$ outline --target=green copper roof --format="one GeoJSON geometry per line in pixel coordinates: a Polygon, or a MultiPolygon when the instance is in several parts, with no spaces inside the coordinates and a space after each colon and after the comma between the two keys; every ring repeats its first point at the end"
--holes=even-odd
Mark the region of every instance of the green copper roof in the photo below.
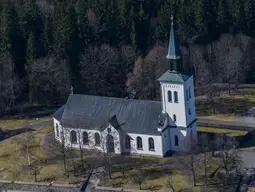
{"type": "Polygon", "coordinates": [[[158,81],[162,82],[166,82],[180,84],[184,83],[184,82],[192,76],[192,72],[186,71],[181,72],[183,73],[178,73],[172,72],[168,70],[169,71],[166,71],[163,75],[158,78],[158,81]]]}
{"type": "Polygon", "coordinates": [[[181,54],[180,45],[176,37],[175,30],[174,31],[173,17],[171,17],[171,28],[169,40],[168,54],[167,54],[166,58],[170,60],[170,59],[173,60],[179,59],[181,58],[181,54]]]}

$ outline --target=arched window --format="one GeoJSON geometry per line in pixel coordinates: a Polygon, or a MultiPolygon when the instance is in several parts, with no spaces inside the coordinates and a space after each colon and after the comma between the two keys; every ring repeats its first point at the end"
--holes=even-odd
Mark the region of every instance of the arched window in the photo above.
{"type": "Polygon", "coordinates": [[[142,138],[141,137],[137,137],[137,149],[142,150],[143,149],[142,138]]]}
{"type": "Polygon", "coordinates": [[[125,140],[125,147],[126,149],[130,149],[131,148],[131,144],[130,141],[131,143],[130,136],[129,135],[126,135],[125,140]]]}
{"type": "Polygon", "coordinates": [[[83,145],[89,145],[89,141],[88,134],[85,130],[83,133],[83,145]]]}
{"type": "Polygon", "coordinates": [[[58,138],[59,136],[59,128],[57,122],[56,124],[56,134],[58,138]]]}
{"type": "Polygon", "coordinates": [[[189,115],[191,115],[191,109],[189,109],[188,113],[189,111],[189,115]]]}
{"type": "Polygon", "coordinates": [[[189,86],[189,98],[191,98],[191,90],[189,86]]]}
{"type": "Polygon", "coordinates": [[[179,146],[179,143],[178,136],[175,135],[175,146],[179,146]]]}
{"type": "Polygon", "coordinates": [[[153,138],[149,138],[148,140],[149,144],[149,150],[151,151],[155,151],[154,140],[153,138]]]}
{"type": "Polygon", "coordinates": [[[170,91],[168,91],[168,102],[172,102],[172,92],[170,91]]]}
{"type": "Polygon", "coordinates": [[[77,143],[77,136],[76,131],[72,130],[71,133],[71,143],[77,143]]]}
{"type": "Polygon", "coordinates": [[[186,96],[187,102],[189,99],[188,88],[187,90],[186,88],[186,96]]]}
{"type": "Polygon", "coordinates": [[[173,121],[176,122],[176,115],[174,113],[173,117],[173,121]]]}
{"type": "Polygon", "coordinates": [[[100,145],[100,137],[99,133],[95,133],[95,145],[100,145]]]}
{"type": "Polygon", "coordinates": [[[174,91],[174,102],[177,103],[178,103],[178,92],[176,91],[174,91]]]}

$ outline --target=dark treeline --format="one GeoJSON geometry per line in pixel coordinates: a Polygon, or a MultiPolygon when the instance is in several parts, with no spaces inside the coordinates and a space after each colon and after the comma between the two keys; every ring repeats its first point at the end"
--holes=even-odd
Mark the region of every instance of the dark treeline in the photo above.
{"type": "Polygon", "coordinates": [[[22,0],[8,1],[1,1],[0,37],[0,111],[8,111],[13,107],[23,103],[38,104],[61,104],[65,102],[72,86],[75,93],[123,97],[127,96],[130,92],[135,91],[137,98],[146,99],[156,99],[158,95],[158,85],[156,79],[165,69],[167,45],[170,25],[170,16],[174,14],[178,35],[181,41],[185,67],[193,68],[196,75],[196,85],[199,89],[209,82],[242,83],[253,79],[252,67],[255,47],[253,38],[255,34],[255,1],[251,0],[47,0],[22,0]]]}

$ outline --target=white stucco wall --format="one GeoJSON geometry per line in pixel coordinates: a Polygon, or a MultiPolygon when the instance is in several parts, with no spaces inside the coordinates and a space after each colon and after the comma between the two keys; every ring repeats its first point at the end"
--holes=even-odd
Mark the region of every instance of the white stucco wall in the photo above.
{"type": "Polygon", "coordinates": [[[171,150],[172,142],[170,134],[171,130],[169,127],[168,129],[167,129],[163,132],[161,138],[162,136],[162,144],[163,154],[164,154],[170,150],[171,150]]]}
{"type": "Polygon", "coordinates": [[[61,140],[62,126],[61,126],[59,121],[54,118],[53,117],[54,128],[54,132],[55,140],[56,138],[59,142],[61,140]],[[57,134],[57,124],[58,126],[58,130],[59,134],[57,134]]]}
{"type": "Polygon", "coordinates": [[[131,133],[127,133],[131,138],[131,153],[139,154],[154,155],[159,156],[163,156],[162,144],[162,140],[161,136],[152,135],[138,134],[131,133]],[[138,150],[137,147],[137,138],[138,136],[142,138],[143,150],[138,150]],[[153,138],[154,142],[155,149],[154,151],[150,151],[149,148],[149,138],[153,138]]]}
{"type": "MultiPolygon", "coordinates": [[[[99,150],[103,152],[107,150],[106,145],[106,137],[108,133],[107,130],[109,127],[111,130],[111,135],[113,136],[114,140],[114,147],[116,155],[121,153],[121,143],[118,131],[115,129],[110,125],[110,126],[105,129],[105,130],[101,132],[98,130],[85,129],[69,128],[64,127],[65,146],[69,148],[74,148],[78,149],[81,147],[80,146],[84,149],[95,149],[99,150]],[[71,131],[75,130],[77,137],[77,143],[71,143],[71,131]],[[83,132],[85,132],[85,130],[88,134],[89,143],[87,145],[83,144],[83,132]],[[100,137],[100,145],[96,145],[95,142],[95,133],[99,133],[100,137]]],[[[59,137],[57,137],[56,130],[56,124],[58,124],[60,128],[60,126],[59,122],[55,119],[54,120],[54,128],[55,138],[59,141],[61,142],[61,138],[59,137]]]]}
{"type": "Polygon", "coordinates": [[[195,119],[196,119],[195,101],[194,88],[194,83],[193,76],[191,77],[186,81],[184,85],[185,101],[186,118],[186,124],[188,125],[195,119]],[[190,97],[187,101],[187,89],[188,91],[190,86],[190,90],[191,98],[190,97]],[[189,108],[191,112],[191,114],[189,114],[189,113],[189,108]]]}
{"type": "Polygon", "coordinates": [[[108,128],[112,131],[109,133],[113,136],[114,140],[114,146],[115,152],[116,154],[120,154],[121,152],[121,145],[122,139],[120,139],[120,134],[114,127],[110,125],[110,126],[105,129],[101,134],[102,134],[102,144],[101,146],[102,150],[106,152],[107,151],[106,146],[106,139],[108,132],[108,128]]]}
{"type": "Polygon", "coordinates": [[[173,121],[173,116],[175,113],[176,117],[176,123],[174,123],[178,126],[186,126],[186,114],[185,107],[184,90],[184,86],[180,84],[176,84],[164,83],[161,82],[162,97],[162,101],[163,111],[167,112],[169,116],[173,121]],[[174,91],[177,91],[178,95],[178,103],[175,103],[174,100],[174,91]],[[168,102],[168,91],[171,91],[172,93],[172,102],[168,102]]]}

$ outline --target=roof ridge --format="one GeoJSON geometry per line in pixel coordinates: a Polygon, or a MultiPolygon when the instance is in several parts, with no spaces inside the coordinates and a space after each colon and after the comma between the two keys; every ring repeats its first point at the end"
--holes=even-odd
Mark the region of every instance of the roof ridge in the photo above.
{"type": "MultiPolygon", "coordinates": [[[[162,103],[159,101],[151,100],[135,99],[129,98],[129,99],[118,97],[101,96],[97,95],[90,95],[78,94],[74,94],[69,96],[70,97],[74,96],[91,97],[103,98],[112,99],[116,99],[129,101],[133,100],[131,101],[142,101],[149,102],[162,103]]],[[[67,102],[68,104],[68,99],[67,102]]]]}

